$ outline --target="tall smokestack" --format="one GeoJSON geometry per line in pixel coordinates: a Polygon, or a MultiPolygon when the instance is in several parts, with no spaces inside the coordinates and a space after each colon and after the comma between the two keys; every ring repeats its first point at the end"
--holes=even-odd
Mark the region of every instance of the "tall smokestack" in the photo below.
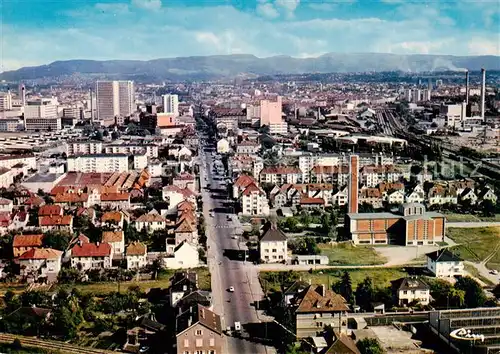
{"type": "Polygon", "coordinates": [[[348,203],[348,213],[358,213],[358,192],[359,184],[358,186],[359,164],[359,157],[356,155],[350,155],[349,166],[349,189],[348,194],[349,192],[348,203]]]}
{"type": "Polygon", "coordinates": [[[485,93],[486,89],[485,85],[486,77],[486,72],[484,68],[482,68],[481,71],[482,76],[481,83],[481,105],[480,110],[481,114],[481,118],[484,122],[485,116],[485,93]]]}
{"type": "Polygon", "coordinates": [[[465,102],[468,106],[469,100],[469,73],[467,70],[465,74],[466,86],[466,93],[465,102]]]}
{"type": "Polygon", "coordinates": [[[23,108],[26,104],[26,91],[25,86],[26,85],[22,84],[21,89],[21,98],[22,106],[23,108]]]}

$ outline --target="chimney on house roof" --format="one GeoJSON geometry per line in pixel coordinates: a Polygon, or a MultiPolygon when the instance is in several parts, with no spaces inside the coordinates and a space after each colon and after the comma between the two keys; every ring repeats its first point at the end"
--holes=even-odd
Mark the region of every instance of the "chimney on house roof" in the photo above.
{"type": "Polygon", "coordinates": [[[324,284],[321,284],[319,287],[320,292],[319,290],[319,292],[322,297],[325,297],[326,295],[326,288],[324,284]]]}

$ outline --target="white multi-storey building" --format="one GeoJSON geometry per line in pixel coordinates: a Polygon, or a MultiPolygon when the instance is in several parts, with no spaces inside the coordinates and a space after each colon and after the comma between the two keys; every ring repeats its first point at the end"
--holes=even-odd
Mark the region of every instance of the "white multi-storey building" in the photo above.
{"type": "Polygon", "coordinates": [[[133,81],[97,81],[96,85],[97,103],[97,116],[100,121],[111,120],[118,116],[123,116],[121,117],[130,116],[135,110],[135,90],[133,81]]]}
{"type": "Polygon", "coordinates": [[[463,276],[465,271],[464,266],[463,260],[453,253],[447,249],[443,249],[426,254],[427,258],[427,269],[434,274],[437,278],[451,278],[457,276],[463,276]]]}
{"type": "Polygon", "coordinates": [[[12,110],[12,96],[10,91],[6,92],[0,92],[0,111],[11,110],[12,110]]]}
{"type": "Polygon", "coordinates": [[[269,204],[264,191],[263,191],[253,183],[252,183],[243,191],[242,196],[242,215],[250,216],[254,215],[258,215],[262,216],[265,215],[269,215],[269,204]]]}
{"type": "Polygon", "coordinates": [[[53,99],[42,99],[28,102],[24,109],[25,129],[28,131],[56,131],[62,128],[60,116],[58,118],[58,107],[57,100],[53,99]]]}
{"type": "Polygon", "coordinates": [[[259,246],[260,258],[262,262],[269,263],[277,263],[286,262],[288,259],[287,242],[287,238],[285,234],[280,230],[274,227],[271,227],[263,234],[259,241],[259,246]]]}
{"type": "Polygon", "coordinates": [[[158,157],[158,146],[154,144],[137,144],[125,143],[121,144],[115,143],[114,144],[106,145],[104,148],[104,152],[107,154],[130,154],[130,155],[146,153],[147,157],[158,157]]]}
{"type": "Polygon", "coordinates": [[[71,156],[67,158],[68,171],[102,173],[128,171],[128,156],[123,154],[88,154],[90,155],[71,156]]]}
{"type": "Polygon", "coordinates": [[[66,150],[67,156],[77,155],[96,154],[100,154],[103,150],[103,146],[102,142],[94,141],[71,141],[66,143],[66,150]]]}
{"type": "Polygon", "coordinates": [[[36,157],[33,155],[6,155],[4,156],[0,156],[0,168],[3,168],[10,169],[14,166],[18,164],[23,164],[27,165],[27,168],[35,170],[37,166],[36,161],[36,157]]]}
{"type": "Polygon", "coordinates": [[[179,115],[179,111],[178,107],[179,103],[178,99],[178,95],[172,94],[167,94],[167,95],[162,96],[163,100],[164,113],[171,114],[175,115],[175,116],[179,115]]]}

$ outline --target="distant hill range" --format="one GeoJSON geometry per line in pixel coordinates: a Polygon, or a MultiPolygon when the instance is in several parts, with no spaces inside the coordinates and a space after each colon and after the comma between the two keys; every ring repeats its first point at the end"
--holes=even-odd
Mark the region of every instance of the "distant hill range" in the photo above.
{"type": "Polygon", "coordinates": [[[405,55],[374,53],[346,54],[330,53],[314,58],[296,58],[288,56],[278,56],[261,58],[251,55],[226,55],[168,58],[145,61],[131,60],[111,60],[107,61],[79,60],[57,61],[47,65],[32,67],[26,67],[0,74],[0,79],[9,81],[30,80],[59,77],[77,74],[88,76],[92,75],[103,78],[147,80],[156,81],[162,80],[207,79],[215,79],[236,77],[240,76],[249,78],[264,75],[314,73],[332,73],[401,71],[406,72],[453,71],[462,71],[466,69],[474,71],[484,68],[488,70],[500,70],[500,56],[459,56],[437,55],[405,55]]]}

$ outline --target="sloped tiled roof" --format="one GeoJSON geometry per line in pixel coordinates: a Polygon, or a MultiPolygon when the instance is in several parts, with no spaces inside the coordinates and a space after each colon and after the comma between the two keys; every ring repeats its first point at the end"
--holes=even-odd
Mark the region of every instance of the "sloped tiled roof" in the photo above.
{"type": "Polygon", "coordinates": [[[84,203],[88,201],[88,194],[86,193],[66,193],[64,194],[57,194],[54,198],[54,202],[57,203],[84,203]]]}
{"type": "Polygon", "coordinates": [[[345,299],[340,295],[322,285],[310,285],[307,289],[297,294],[293,301],[294,304],[298,306],[296,310],[297,313],[306,313],[313,312],[318,313],[322,312],[343,311],[348,311],[349,309],[345,299]],[[324,290],[324,296],[321,294],[324,290]]]}
{"type": "Polygon", "coordinates": [[[78,244],[74,246],[71,250],[71,257],[105,257],[111,255],[111,245],[107,243],[99,243],[98,245],[94,243],[81,243],[83,244],[78,244]]]}
{"type": "Polygon", "coordinates": [[[63,226],[67,226],[71,225],[72,219],[73,218],[71,215],[67,215],[59,216],[61,215],[58,215],[54,216],[43,216],[43,217],[39,219],[40,226],[55,226],[59,225],[63,226]]]}
{"type": "Polygon", "coordinates": [[[43,234],[28,234],[26,235],[18,235],[14,236],[13,243],[13,247],[41,247],[42,245],[43,238],[43,234]]]}
{"type": "Polygon", "coordinates": [[[101,194],[101,201],[128,201],[130,197],[130,194],[128,193],[103,193],[105,194],[101,194]]]}
{"type": "Polygon", "coordinates": [[[109,211],[102,214],[101,221],[104,222],[114,222],[118,223],[122,220],[123,214],[119,211],[109,211]]]}
{"type": "Polygon", "coordinates": [[[251,184],[247,186],[243,192],[243,195],[249,195],[255,192],[259,192],[259,194],[263,194],[262,190],[258,187],[257,186],[255,183],[251,183],[251,184]]]}
{"type": "Polygon", "coordinates": [[[321,204],[321,205],[325,204],[325,202],[323,198],[313,198],[302,195],[300,199],[300,204],[309,205],[316,205],[321,204]]]}
{"type": "Polygon", "coordinates": [[[185,219],[183,219],[181,223],[176,227],[175,232],[194,232],[195,230],[195,229],[192,224],[185,219]]]}
{"type": "Polygon", "coordinates": [[[162,216],[158,214],[144,214],[142,215],[136,219],[136,222],[142,222],[146,223],[157,222],[166,222],[166,219],[162,216]]]}
{"type": "Polygon", "coordinates": [[[251,184],[255,184],[256,182],[254,178],[250,176],[246,175],[240,175],[234,183],[234,186],[242,188],[245,188],[251,184]]]}
{"type": "Polygon", "coordinates": [[[177,335],[183,332],[187,329],[199,323],[208,329],[218,334],[218,335],[222,335],[222,330],[221,319],[219,315],[213,312],[207,308],[199,304],[193,306],[183,313],[177,317],[177,335]]]}
{"type": "Polygon", "coordinates": [[[287,239],[286,235],[280,230],[275,227],[271,227],[261,236],[260,241],[268,242],[271,241],[286,241],[287,239]]]}
{"type": "Polygon", "coordinates": [[[145,255],[147,251],[147,246],[140,242],[131,242],[126,248],[126,255],[132,256],[133,255],[145,255]]]}
{"type": "Polygon", "coordinates": [[[61,257],[62,253],[62,251],[57,250],[49,248],[41,249],[43,248],[34,248],[30,250],[29,250],[21,255],[19,258],[20,260],[35,259],[55,259],[61,257]]]}
{"type": "Polygon", "coordinates": [[[115,242],[123,242],[124,240],[124,232],[122,231],[103,231],[102,234],[102,242],[114,243],[115,242]]]}
{"type": "Polygon", "coordinates": [[[41,216],[60,215],[61,215],[62,211],[62,207],[58,205],[44,205],[39,208],[39,210],[38,215],[41,216]]]}

